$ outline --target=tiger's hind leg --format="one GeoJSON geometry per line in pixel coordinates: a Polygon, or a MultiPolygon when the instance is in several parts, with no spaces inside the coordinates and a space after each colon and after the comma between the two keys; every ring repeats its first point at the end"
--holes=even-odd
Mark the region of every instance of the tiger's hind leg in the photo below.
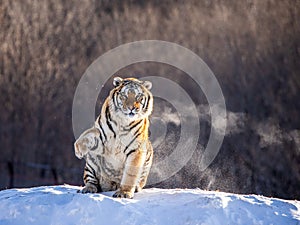
{"type": "Polygon", "coordinates": [[[78,191],[78,193],[86,194],[87,193],[95,193],[99,192],[97,186],[93,184],[87,183],[83,189],[78,191]]]}
{"type": "Polygon", "coordinates": [[[83,178],[85,186],[82,190],[78,191],[80,193],[84,193],[82,194],[89,193],[94,193],[101,192],[101,188],[99,183],[99,179],[96,177],[96,173],[92,166],[87,163],[86,164],[84,170],[84,174],[83,178]]]}
{"type": "MultiPolygon", "coordinates": [[[[120,186],[121,185],[117,182],[106,179],[101,176],[100,177],[93,179],[90,177],[85,179],[84,178],[85,186],[82,190],[78,191],[78,193],[84,193],[82,194],[89,193],[95,193],[111,191],[116,191],[120,186]]],[[[83,177],[85,178],[85,176],[83,177]]]]}

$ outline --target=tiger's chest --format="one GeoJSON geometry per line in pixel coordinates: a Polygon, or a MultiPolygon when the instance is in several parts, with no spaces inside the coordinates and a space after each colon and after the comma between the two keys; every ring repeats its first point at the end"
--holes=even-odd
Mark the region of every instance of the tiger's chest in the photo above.
{"type": "Polygon", "coordinates": [[[126,156],[126,152],[127,150],[134,149],[138,148],[139,144],[138,140],[136,136],[133,132],[120,130],[116,135],[115,137],[110,137],[108,141],[105,143],[105,147],[107,151],[107,155],[112,155],[116,157],[121,157],[126,156]]]}
{"type": "Polygon", "coordinates": [[[113,168],[117,170],[122,170],[125,164],[126,160],[126,153],[130,150],[138,148],[139,144],[139,143],[135,136],[133,132],[120,130],[116,128],[113,128],[116,130],[115,134],[115,137],[112,133],[111,135],[107,135],[107,139],[105,143],[104,142],[104,147],[103,151],[101,155],[102,160],[106,162],[105,164],[106,166],[108,165],[113,168]]]}

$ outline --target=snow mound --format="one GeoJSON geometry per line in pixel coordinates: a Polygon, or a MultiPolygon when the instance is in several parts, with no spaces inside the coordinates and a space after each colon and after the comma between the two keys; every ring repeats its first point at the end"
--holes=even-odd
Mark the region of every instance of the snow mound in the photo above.
{"type": "Polygon", "coordinates": [[[56,225],[63,224],[73,225],[76,224],[131,224],[204,224],[220,225],[231,224],[252,224],[272,224],[285,225],[289,224],[300,225],[300,202],[277,199],[254,195],[241,195],[218,192],[205,191],[198,189],[146,189],[139,193],[136,193],[134,199],[117,199],[111,197],[114,192],[109,192],[98,194],[80,194],[75,192],[80,188],[75,186],[63,185],[65,186],[56,186],[40,187],[24,189],[15,189],[5,190],[0,192],[0,224],[30,225],[39,224],[43,225],[50,224],[56,225]]]}

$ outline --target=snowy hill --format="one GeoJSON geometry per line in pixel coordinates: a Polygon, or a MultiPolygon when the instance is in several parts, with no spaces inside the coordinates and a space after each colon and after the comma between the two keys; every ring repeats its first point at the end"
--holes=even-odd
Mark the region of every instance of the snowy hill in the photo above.
{"type": "Polygon", "coordinates": [[[99,194],[89,194],[85,195],[76,193],[79,187],[66,185],[64,186],[57,186],[41,187],[25,189],[17,189],[5,190],[0,192],[0,224],[30,225],[39,224],[43,225],[50,224],[66,224],[70,225],[77,224],[131,224],[202,224],[223,225],[227,224],[231,225],[236,224],[272,224],[285,225],[289,224],[300,225],[300,201],[290,201],[253,195],[240,195],[218,192],[205,191],[197,189],[146,189],[141,192],[136,194],[134,199],[117,199],[110,197],[114,192],[110,192],[99,194]]]}

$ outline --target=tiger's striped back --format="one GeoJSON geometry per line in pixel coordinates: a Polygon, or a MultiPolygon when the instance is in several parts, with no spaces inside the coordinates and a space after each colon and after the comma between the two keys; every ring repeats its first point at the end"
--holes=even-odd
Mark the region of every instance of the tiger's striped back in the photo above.
{"type": "Polygon", "coordinates": [[[85,187],[81,190],[82,193],[117,190],[113,197],[125,197],[132,198],[134,191],[139,191],[145,186],[152,162],[153,154],[153,150],[150,142],[148,138],[149,122],[149,117],[152,111],[153,105],[153,97],[150,91],[152,84],[147,81],[143,81],[133,78],[128,78],[124,79],[117,77],[113,81],[114,86],[104,103],[100,114],[96,120],[94,126],[83,133],[75,143],[75,153],[78,158],[85,158],[86,164],[84,171],[84,179],[85,187]]]}

